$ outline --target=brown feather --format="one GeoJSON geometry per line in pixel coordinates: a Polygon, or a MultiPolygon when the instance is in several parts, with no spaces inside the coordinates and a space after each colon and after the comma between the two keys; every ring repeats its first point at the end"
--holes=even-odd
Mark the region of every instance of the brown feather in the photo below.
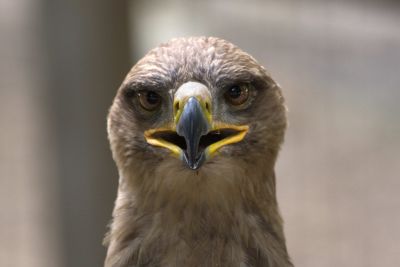
{"type": "MultiPolygon", "coordinates": [[[[287,254],[283,229],[276,198],[274,167],[277,155],[283,140],[286,123],[284,101],[279,87],[259,64],[249,55],[225,40],[208,37],[177,38],[152,50],[132,68],[119,90],[110,111],[108,119],[108,130],[111,147],[120,175],[118,194],[109,231],[105,240],[108,250],[105,266],[110,267],[135,266],[219,266],[256,267],[261,266],[278,267],[293,266],[287,254]],[[219,89],[233,82],[248,82],[254,84],[259,92],[250,109],[237,115],[233,120],[251,125],[248,136],[240,143],[222,148],[220,154],[196,171],[185,168],[180,160],[172,157],[165,150],[147,145],[142,132],[158,123],[147,120],[132,108],[131,104],[126,98],[126,93],[133,88],[156,88],[171,95],[179,86],[188,81],[200,81],[209,87],[212,94],[217,95],[219,89]]],[[[216,107],[214,116],[221,120],[229,119],[216,107]]]]}

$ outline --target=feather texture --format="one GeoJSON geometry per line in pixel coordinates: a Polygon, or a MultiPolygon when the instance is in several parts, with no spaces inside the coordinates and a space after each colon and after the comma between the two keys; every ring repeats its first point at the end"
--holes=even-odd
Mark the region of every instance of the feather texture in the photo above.
{"type": "Polygon", "coordinates": [[[209,37],[195,37],[174,39],[152,50],[132,68],[119,90],[110,111],[108,118],[108,131],[112,152],[120,173],[118,194],[109,231],[104,242],[108,249],[105,267],[140,266],[180,266],[281,267],[292,266],[288,255],[276,198],[274,165],[282,142],[286,125],[286,119],[284,101],[279,87],[262,67],[249,55],[225,40],[209,37]],[[156,119],[147,118],[133,107],[126,97],[127,91],[151,88],[171,98],[178,87],[186,81],[198,81],[204,83],[210,90],[215,99],[213,115],[216,119],[233,123],[248,123],[251,129],[245,139],[237,144],[225,147],[213,158],[196,171],[184,167],[179,159],[170,156],[168,151],[150,146],[144,139],[143,132],[150,127],[168,122],[171,118],[168,105],[156,119]],[[230,113],[219,98],[221,90],[231,83],[250,83],[257,89],[257,95],[248,110],[230,113]]]}

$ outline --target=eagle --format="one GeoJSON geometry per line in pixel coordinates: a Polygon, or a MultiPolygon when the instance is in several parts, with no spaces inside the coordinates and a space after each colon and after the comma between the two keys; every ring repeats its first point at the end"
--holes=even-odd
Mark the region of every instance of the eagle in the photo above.
{"type": "Polygon", "coordinates": [[[119,171],[119,185],[111,222],[103,244],[108,247],[105,262],[105,267],[147,267],[151,266],[168,267],[198,267],[202,266],[219,267],[280,267],[293,266],[287,252],[282,221],[277,203],[274,166],[283,141],[287,123],[286,109],[280,87],[253,57],[228,41],[214,37],[186,37],[173,39],[151,50],[132,67],[116,94],[107,119],[108,135],[113,157],[119,171]]]}

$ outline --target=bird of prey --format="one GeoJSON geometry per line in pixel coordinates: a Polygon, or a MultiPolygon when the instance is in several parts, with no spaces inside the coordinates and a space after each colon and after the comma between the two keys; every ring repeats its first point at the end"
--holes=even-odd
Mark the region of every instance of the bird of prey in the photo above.
{"type": "Polygon", "coordinates": [[[276,198],[274,165],[283,140],[286,126],[286,109],[280,87],[254,58],[229,42],[215,37],[190,37],[173,39],[148,52],[129,72],[118,91],[108,115],[108,134],[113,156],[119,171],[119,187],[109,231],[104,242],[108,248],[105,266],[110,267],[134,266],[185,267],[215,266],[224,267],[280,267],[293,266],[287,252],[281,219],[276,198]]]}

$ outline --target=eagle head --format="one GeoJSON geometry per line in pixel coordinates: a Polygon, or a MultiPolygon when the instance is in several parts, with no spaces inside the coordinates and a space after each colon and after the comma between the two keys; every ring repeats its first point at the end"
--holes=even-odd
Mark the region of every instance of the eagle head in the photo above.
{"type": "Polygon", "coordinates": [[[172,172],[179,174],[193,176],[228,172],[243,171],[243,166],[248,164],[249,170],[271,168],[283,139],[286,123],[284,101],[279,87],[260,64],[251,56],[225,40],[214,38],[200,37],[196,38],[176,38],[152,50],[131,69],[118,91],[108,117],[108,132],[114,159],[122,173],[144,170],[147,172],[164,174],[172,172]]]}
{"type": "Polygon", "coordinates": [[[275,196],[275,184],[274,163],[283,140],[286,123],[284,100],[279,86],[255,59],[234,45],[222,39],[210,37],[176,38],[150,51],[130,70],[118,91],[108,115],[108,134],[114,159],[118,167],[120,177],[118,195],[113,215],[113,222],[107,239],[109,244],[107,266],[240,266],[291,266],[287,254],[275,196]],[[217,258],[209,256],[219,254],[217,258]]]}

